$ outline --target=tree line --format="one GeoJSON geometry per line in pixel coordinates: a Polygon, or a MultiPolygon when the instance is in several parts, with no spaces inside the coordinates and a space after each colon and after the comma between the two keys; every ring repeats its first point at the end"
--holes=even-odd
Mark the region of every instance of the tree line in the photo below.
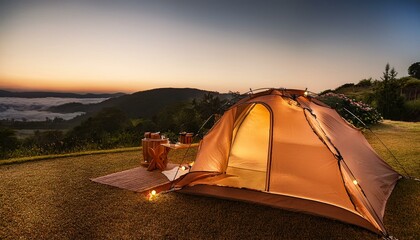
{"type": "MultiPolygon", "coordinates": [[[[211,117],[215,114],[222,114],[234,101],[229,101],[225,98],[221,98],[214,93],[207,93],[201,98],[168,106],[151,117],[136,119],[131,119],[121,110],[117,108],[105,108],[93,116],[85,120],[79,125],[65,132],[59,130],[45,131],[35,131],[34,135],[24,139],[18,139],[14,130],[0,124],[0,159],[15,157],[55,154],[80,151],[124,147],[139,146],[145,131],[160,131],[172,141],[176,141],[179,132],[191,132],[196,133],[202,128],[201,136],[213,125],[214,121],[211,117]],[[207,121],[207,125],[201,125],[207,121]]],[[[418,91],[420,84],[420,61],[411,65],[408,69],[409,77],[397,78],[397,73],[394,68],[387,64],[380,80],[364,79],[356,84],[345,84],[334,91],[328,90],[322,93],[320,99],[336,109],[347,120],[357,126],[361,126],[344,108],[350,110],[368,124],[373,124],[381,120],[381,115],[384,119],[418,121],[420,114],[420,101],[418,97],[418,91]],[[347,88],[364,89],[364,94],[352,96],[345,94],[332,94],[347,88]]],[[[230,92],[231,99],[240,99],[239,93],[230,92]]]]}
{"type": "MultiPolygon", "coordinates": [[[[14,130],[0,124],[0,159],[15,157],[55,154],[91,150],[109,149],[123,147],[139,146],[145,131],[160,131],[172,141],[176,141],[179,132],[190,132],[197,133],[200,128],[204,129],[201,134],[205,133],[214,123],[214,119],[210,119],[205,126],[201,126],[207,119],[217,113],[222,114],[230,105],[227,99],[222,99],[214,93],[207,93],[200,99],[194,99],[193,101],[180,103],[168,106],[150,118],[131,119],[121,110],[117,108],[104,108],[94,116],[90,117],[77,126],[66,132],[59,130],[40,131],[38,130],[34,132],[33,136],[23,139],[18,139],[14,130]]],[[[231,93],[231,95],[238,95],[238,93],[231,93]]]]}
{"type": "Polygon", "coordinates": [[[380,79],[375,80],[371,78],[362,80],[356,84],[350,83],[342,85],[333,91],[331,90],[324,91],[321,95],[331,92],[337,93],[341,93],[352,99],[368,104],[376,109],[384,119],[408,121],[420,121],[420,101],[419,97],[420,83],[420,62],[415,62],[408,69],[409,76],[397,78],[398,72],[387,63],[380,79]]]}

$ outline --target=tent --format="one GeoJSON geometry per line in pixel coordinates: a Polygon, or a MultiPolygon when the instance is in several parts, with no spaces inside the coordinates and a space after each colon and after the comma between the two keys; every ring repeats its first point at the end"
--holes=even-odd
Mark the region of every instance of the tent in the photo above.
{"type": "Polygon", "coordinates": [[[383,222],[386,203],[397,181],[401,176],[376,154],[360,131],[341,118],[335,110],[307,95],[307,92],[300,90],[272,89],[258,93],[252,94],[236,103],[226,112],[201,141],[195,161],[189,173],[174,186],[182,192],[220,197],[258,203],[327,217],[363,227],[380,234],[387,235],[383,222]]]}

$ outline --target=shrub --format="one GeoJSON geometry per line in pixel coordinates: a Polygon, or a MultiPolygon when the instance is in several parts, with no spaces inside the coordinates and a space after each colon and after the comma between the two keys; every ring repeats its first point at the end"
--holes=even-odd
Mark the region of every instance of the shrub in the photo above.
{"type": "Polygon", "coordinates": [[[361,87],[368,87],[372,86],[372,78],[368,78],[370,79],[364,79],[360,81],[359,82],[356,86],[361,87]]]}
{"type": "Polygon", "coordinates": [[[128,118],[121,110],[113,108],[105,108],[94,116],[88,119],[67,133],[64,140],[67,149],[83,150],[100,149],[112,148],[114,147],[121,146],[129,140],[126,137],[129,130],[133,128],[131,121],[128,118]]]}
{"type": "Polygon", "coordinates": [[[348,111],[352,113],[356,116],[367,125],[371,125],[379,122],[382,118],[378,111],[369,105],[359,101],[356,101],[347,97],[343,94],[337,94],[330,92],[319,96],[318,99],[333,108],[345,119],[350,123],[357,127],[363,127],[363,124],[352,115],[348,111]],[[349,111],[344,110],[346,109],[349,111]]]}
{"type": "Polygon", "coordinates": [[[18,140],[14,131],[11,129],[3,127],[0,126],[0,158],[7,158],[14,150],[18,148],[19,144],[18,140]]]}
{"type": "Polygon", "coordinates": [[[408,121],[416,121],[416,122],[420,121],[420,99],[416,99],[418,100],[410,101],[406,101],[404,105],[404,115],[403,120],[408,121]]]}

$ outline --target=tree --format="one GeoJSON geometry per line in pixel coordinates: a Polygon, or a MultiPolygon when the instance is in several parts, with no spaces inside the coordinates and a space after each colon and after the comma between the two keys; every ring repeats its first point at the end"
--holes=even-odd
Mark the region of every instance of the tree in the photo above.
{"type": "Polygon", "coordinates": [[[383,77],[381,77],[382,82],[379,82],[378,86],[375,92],[377,104],[377,108],[384,118],[389,119],[396,120],[400,119],[403,111],[404,100],[399,91],[400,87],[396,79],[397,73],[393,67],[391,69],[389,63],[387,63],[385,67],[385,72],[383,72],[383,77]]]}
{"type": "Polygon", "coordinates": [[[0,157],[3,158],[7,158],[9,153],[13,152],[17,147],[18,147],[19,143],[14,130],[0,126],[0,157]]]}
{"type": "Polygon", "coordinates": [[[64,135],[62,131],[55,130],[53,131],[48,131],[42,132],[38,130],[34,131],[34,135],[24,140],[24,147],[29,148],[34,148],[38,149],[37,152],[32,153],[35,154],[46,154],[59,153],[64,150],[63,149],[64,139],[64,135]]]}
{"type": "Polygon", "coordinates": [[[113,147],[109,144],[122,133],[132,128],[132,124],[128,117],[120,109],[114,108],[103,108],[100,112],[84,121],[78,126],[71,130],[66,134],[66,142],[70,148],[79,147],[77,146],[85,147],[89,144],[95,145],[101,148],[106,147],[113,147]]]}
{"type": "Polygon", "coordinates": [[[225,111],[222,107],[226,102],[226,100],[222,100],[217,96],[211,93],[206,93],[198,102],[194,100],[193,105],[196,110],[200,115],[203,120],[205,120],[214,114],[221,114],[225,111]]]}
{"type": "Polygon", "coordinates": [[[413,63],[408,69],[408,74],[413,77],[419,79],[420,79],[420,62],[415,62],[417,63],[413,63]]]}
{"type": "Polygon", "coordinates": [[[387,63],[385,67],[385,72],[383,72],[383,77],[380,78],[384,81],[395,80],[396,77],[398,73],[395,70],[393,66],[391,70],[390,67],[389,63],[387,63]]]}
{"type": "Polygon", "coordinates": [[[409,101],[412,100],[416,100],[418,99],[418,95],[420,88],[420,79],[415,78],[411,77],[405,77],[403,82],[402,91],[405,96],[405,99],[409,101]]]}

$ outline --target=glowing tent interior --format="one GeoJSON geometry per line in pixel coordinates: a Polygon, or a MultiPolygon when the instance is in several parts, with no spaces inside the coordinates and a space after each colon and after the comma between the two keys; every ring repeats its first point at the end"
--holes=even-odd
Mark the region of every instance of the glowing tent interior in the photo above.
{"type": "Polygon", "coordinates": [[[188,174],[174,186],[182,192],[220,197],[258,203],[327,217],[360,226],[380,234],[387,235],[383,220],[386,203],[397,181],[402,176],[395,171],[376,154],[359,130],[350,125],[338,115],[336,111],[311,97],[301,90],[271,89],[266,91],[250,95],[231,107],[204,137],[200,145],[195,162],[188,174]]]}

